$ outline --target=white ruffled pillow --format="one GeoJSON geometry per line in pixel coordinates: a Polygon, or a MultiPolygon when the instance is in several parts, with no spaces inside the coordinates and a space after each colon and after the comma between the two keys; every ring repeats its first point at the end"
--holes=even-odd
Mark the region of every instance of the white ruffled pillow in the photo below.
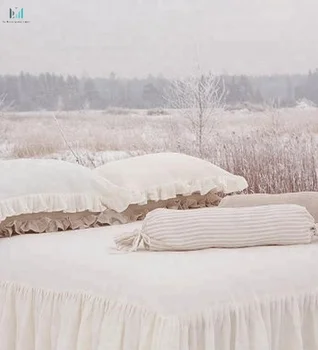
{"type": "Polygon", "coordinates": [[[136,199],[131,191],[119,187],[100,177],[89,169],[79,165],[57,160],[17,159],[19,160],[10,160],[0,161],[0,223],[4,221],[6,218],[26,214],[50,212],[55,212],[74,213],[87,211],[95,213],[99,213],[106,209],[112,209],[118,212],[124,211],[132,202],[137,203],[136,199]]]}
{"type": "Polygon", "coordinates": [[[141,196],[139,204],[145,204],[150,200],[156,201],[174,198],[178,195],[190,195],[196,192],[204,195],[211,191],[229,193],[242,191],[247,188],[248,184],[243,177],[234,175],[218,167],[207,161],[187,155],[176,153],[157,153],[115,161],[106,164],[93,170],[97,174],[119,186],[125,187],[131,190],[139,191],[141,196]]]}
{"type": "Polygon", "coordinates": [[[272,245],[309,244],[317,231],[313,218],[304,207],[296,205],[273,205],[265,206],[238,208],[206,208],[182,211],[165,209],[157,209],[147,214],[140,231],[124,234],[114,239],[119,250],[136,251],[142,242],[146,250],[157,251],[183,251],[213,248],[233,248],[272,245]]]}

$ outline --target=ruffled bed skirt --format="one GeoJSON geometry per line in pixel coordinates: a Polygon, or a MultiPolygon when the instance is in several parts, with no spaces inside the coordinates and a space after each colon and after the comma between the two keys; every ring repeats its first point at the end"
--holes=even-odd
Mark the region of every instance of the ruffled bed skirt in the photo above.
{"type": "Polygon", "coordinates": [[[318,350],[318,291],[303,295],[260,300],[256,299],[246,304],[217,305],[196,315],[162,316],[138,306],[134,306],[79,292],[57,292],[31,288],[11,283],[0,283],[0,350],[7,350],[318,350]]]}

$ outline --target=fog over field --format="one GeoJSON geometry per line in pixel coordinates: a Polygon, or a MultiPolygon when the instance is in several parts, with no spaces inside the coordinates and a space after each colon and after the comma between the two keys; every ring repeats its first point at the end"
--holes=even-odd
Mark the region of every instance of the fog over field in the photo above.
{"type": "Polygon", "coordinates": [[[81,0],[75,2],[68,0],[25,0],[21,1],[4,0],[0,1],[0,74],[8,73],[15,74],[24,71],[32,73],[51,72],[67,74],[98,76],[107,76],[113,71],[121,76],[134,77],[163,74],[168,77],[185,75],[192,71],[198,58],[204,70],[211,70],[216,73],[249,74],[304,73],[316,67],[318,59],[318,48],[316,44],[318,2],[310,0],[94,0],[89,2],[81,0]],[[9,8],[14,6],[23,7],[25,19],[31,22],[27,24],[14,24],[2,23],[8,19],[9,8]]]}

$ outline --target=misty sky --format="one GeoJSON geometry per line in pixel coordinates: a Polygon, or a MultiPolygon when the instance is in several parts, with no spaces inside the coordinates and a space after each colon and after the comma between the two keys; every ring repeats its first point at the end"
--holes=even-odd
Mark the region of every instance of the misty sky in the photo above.
{"type": "Polygon", "coordinates": [[[178,76],[193,72],[198,61],[202,69],[232,74],[260,74],[302,72],[318,67],[318,47],[316,38],[318,30],[318,0],[91,0],[87,1],[81,0],[0,0],[0,74],[26,72],[37,73],[47,71],[65,74],[104,76],[113,71],[121,76],[134,77],[162,74],[166,76],[178,76]],[[25,19],[32,22],[28,24],[10,24],[1,22],[8,19],[9,7],[24,6],[25,19]]]}

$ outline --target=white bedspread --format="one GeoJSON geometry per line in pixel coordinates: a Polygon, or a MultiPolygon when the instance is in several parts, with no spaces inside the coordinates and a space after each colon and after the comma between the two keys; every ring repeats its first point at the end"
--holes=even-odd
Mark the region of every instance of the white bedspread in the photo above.
{"type": "Polygon", "coordinates": [[[276,247],[263,247],[225,250],[215,249],[194,252],[160,253],[143,251],[125,254],[115,252],[113,240],[114,234],[136,229],[141,223],[134,223],[125,225],[71,232],[13,237],[0,240],[0,350],[318,350],[318,244],[276,247]]]}

